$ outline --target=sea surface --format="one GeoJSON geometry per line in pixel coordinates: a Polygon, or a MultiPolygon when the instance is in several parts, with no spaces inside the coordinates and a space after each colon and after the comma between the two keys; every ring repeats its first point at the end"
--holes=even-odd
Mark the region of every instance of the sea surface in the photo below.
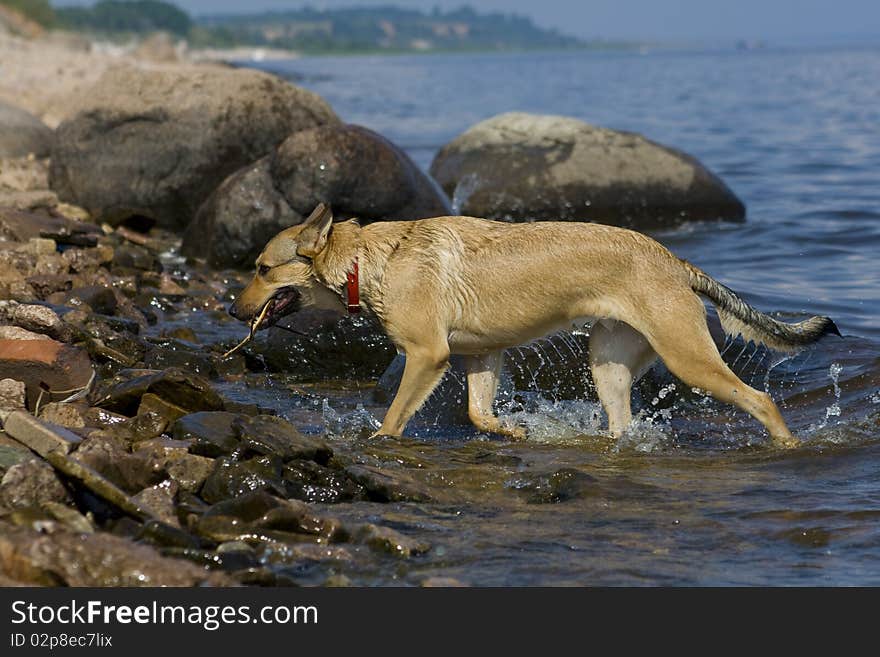
{"type": "MultiPolygon", "coordinates": [[[[659,367],[635,393],[639,417],[627,436],[615,443],[601,433],[602,417],[595,400],[525,389],[508,393],[500,409],[531,429],[529,440],[518,444],[448,426],[413,427],[406,440],[364,438],[385,408],[373,402],[369,383],[302,390],[271,377],[260,385],[230,386],[227,394],[270,405],[306,430],[328,433],[336,447],[370,463],[396,469],[431,486],[438,494],[435,504],[336,504],[330,511],[347,518],[371,518],[432,544],[428,554],[403,561],[356,561],[335,566],[356,585],[418,584],[434,576],[480,585],[880,585],[880,48],[838,48],[709,52],[464,54],[306,58],[260,65],[324,96],[344,120],[377,130],[401,146],[425,170],[440,147],[478,121],[511,110],[573,116],[598,125],[637,132],[690,153],[716,172],[748,206],[745,224],[702,223],[654,234],[655,238],[739,292],[756,307],[790,320],[814,313],[832,316],[843,333],[787,358],[738,342],[728,345],[724,357],[746,382],[771,392],[803,446],[789,452],[771,448],[757,423],[738,411],[693,394],[659,367]]],[[[539,369],[551,350],[575,361],[584,354],[570,340],[531,347],[539,369]]]]}

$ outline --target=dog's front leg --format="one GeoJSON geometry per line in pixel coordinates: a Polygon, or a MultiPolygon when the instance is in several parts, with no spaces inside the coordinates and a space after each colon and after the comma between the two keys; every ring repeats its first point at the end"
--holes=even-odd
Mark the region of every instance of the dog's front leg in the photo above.
{"type": "Polygon", "coordinates": [[[398,391],[387,412],[381,427],[374,435],[400,436],[408,422],[432,393],[448,367],[449,349],[445,344],[432,349],[416,348],[405,350],[406,361],[403,376],[398,391]]]}
{"type": "Polygon", "coordinates": [[[507,427],[501,424],[493,409],[493,404],[497,391],[503,359],[503,351],[496,351],[488,354],[467,357],[466,361],[468,396],[468,412],[470,420],[479,430],[504,435],[517,440],[523,440],[526,435],[524,430],[520,427],[507,427]]]}

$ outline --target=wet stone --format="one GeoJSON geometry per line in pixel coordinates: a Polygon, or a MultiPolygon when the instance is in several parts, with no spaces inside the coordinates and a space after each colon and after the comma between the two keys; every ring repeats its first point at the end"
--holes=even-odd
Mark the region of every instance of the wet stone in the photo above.
{"type": "Polygon", "coordinates": [[[141,415],[150,413],[155,414],[163,418],[169,426],[175,422],[181,417],[187,414],[186,410],[152,393],[147,393],[142,396],[136,414],[141,415]]]}
{"type": "Polygon", "coordinates": [[[603,492],[597,479],[590,475],[574,468],[563,468],[551,473],[535,474],[522,477],[508,483],[508,486],[526,495],[527,503],[537,504],[565,502],[569,500],[593,497],[603,492]]]}
{"type": "Polygon", "coordinates": [[[175,328],[163,333],[164,336],[192,343],[200,343],[197,335],[193,329],[189,327],[177,327],[175,328]]]}
{"type": "Polygon", "coordinates": [[[333,454],[331,448],[321,439],[301,434],[292,424],[281,418],[263,415],[250,418],[240,417],[233,422],[233,426],[237,433],[243,447],[264,455],[275,455],[286,461],[293,459],[308,459],[325,465],[333,454]]]}
{"type": "Polygon", "coordinates": [[[263,529],[315,535],[338,541],[344,540],[347,536],[347,532],[340,521],[334,518],[326,517],[317,514],[305,503],[294,500],[283,500],[277,507],[270,510],[253,522],[253,526],[263,529]]]}
{"type": "Polygon", "coordinates": [[[426,502],[433,499],[428,487],[405,474],[372,466],[356,464],[348,467],[346,471],[354,480],[365,488],[370,499],[382,502],[426,502]]]}
{"type": "Polygon", "coordinates": [[[214,460],[192,454],[186,454],[179,457],[169,459],[165,465],[165,469],[169,477],[179,485],[181,489],[191,492],[196,492],[200,490],[215,466],[214,460]]]}
{"type": "Polygon", "coordinates": [[[158,483],[163,480],[163,471],[152,468],[149,458],[142,452],[131,453],[127,451],[127,443],[124,437],[105,431],[98,431],[91,434],[74,453],[75,459],[129,493],[135,493],[158,483]]]}
{"type": "Polygon", "coordinates": [[[132,501],[144,508],[149,510],[156,519],[173,527],[179,527],[179,523],[175,509],[175,499],[178,486],[172,480],[167,480],[142,490],[132,497],[132,501]]]}
{"type": "Polygon", "coordinates": [[[144,524],[137,538],[159,547],[187,548],[198,548],[202,547],[202,542],[196,537],[178,527],[156,520],[147,520],[144,524]]]}
{"type": "Polygon", "coordinates": [[[338,519],[319,514],[310,506],[300,501],[280,499],[260,489],[214,505],[198,520],[196,531],[201,535],[219,541],[231,541],[251,534],[285,542],[306,540],[302,535],[314,537],[310,540],[325,539],[335,541],[345,540],[349,534],[338,519]]]}
{"type": "Polygon", "coordinates": [[[172,586],[229,585],[234,581],[220,573],[213,573],[187,561],[163,557],[154,548],[103,532],[79,534],[61,530],[50,535],[41,534],[29,528],[17,527],[0,522],[0,572],[13,579],[42,584],[76,586],[172,586]]]}
{"type": "Polygon", "coordinates": [[[170,547],[162,550],[163,555],[188,560],[199,566],[226,571],[239,582],[255,585],[275,585],[276,579],[270,574],[266,575],[269,579],[251,580],[247,581],[239,578],[239,572],[253,569],[262,571],[266,569],[259,567],[260,559],[254,551],[233,551],[221,552],[203,549],[183,547],[170,547]]]}
{"type": "Polygon", "coordinates": [[[8,467],[0,482],[0,507],[6,507],[12,509],[31,507],[38,507],[47,502],[67,502],[71,499],[68,491],[51,466],[40,460],[27,460],[8,467]]]}
{"type": "Polygon", "coordinates": [[[223,410],[223,400],[213,389],[207,380],[177,368],[172,368],[160,372],[150,371],[146,374],[137,370],[124,370],[113,380],[103,385],[94,405],[129,415],[134,415],[141,398],[148,393],[152,393],[164,400],[191,412],[223,410]]]}
{"type": "Polygon", "coordinates": [[[332,469],[307,460],[298,459],[289,461],[285,466],[283,476],[287,497],[314,503],[338,503],[366,499],[366,491],[363,486],[354,481],[343,471],[332,469]]]}
{"type": "Polygon", "coordinates": [[[161,264],[150,250],[143,247],[128,243],[124,243],[114,248],[114,253],[112,271],[119,269],[123,271],[128,270],[154,271],[161,272],[162,268],[161,264]]]}
{"type": "Polygon", "coordinates": [[[153,411],[148,411],[139,414],[127,421],[124,425],[130,432],[132,441],[138,442],[155,438],[163,434],[170,424],[170,419],[159,412],[153,411]]]}
{"type": "Polygon", "coordinates": [[[165,344],[148,349],[144,356],[144,362],[146,367],[159,370],[171,367],[178,367],[203,377],[216,378],[218,373],[210,354],[178,346],[165,344]]]}
{"type": "Polygon", "coordinates": [[[355,535],[355,539],[367,545],[372,549],[404,558],[424,553],[430,550],[430,545],[408,537],[390,528],[369,523],[360,527],[355,535]]]}
{"type": "Polygon", "coordinates": [[[118,425],[127,420],[126,416],[119,414],[97,407],[90,407],[84,412],[83,416],[87,426],[102,428],[106,428],[118,425]]]}
{"type": "Polygon", "coordinates": [[[215,503],[261,489],[268,490],[280,495],[286,493],[282,477],[283,465],[282,460],[276,457],[261,456],[244,461],[236,461],[228,457],[222,457],[216,460],[214,468],[202,487],[201,496],[206,502],[215,503]]]}
{"type": "Polygon", "coordinates": [[[198,412],[185,415],[177,420],[171,428],[172,436],[178,440],[184,440],[193,442],[190,448],[191,453],[202,456],[213,458],[232,454],[239,449],[238,431],[233,427],[233,422],[240,417],[236,413],[220,412],[198,412]]]}
{"type": "Polygon", "coordinates": [[[46,297],[46,301],[53,304],[74,307],[85,304],[95,312],[107,315],[113,315],[117,308],[117,300],[113,290],[107,287],[96,285],[91,285],[72,289],[67,292],[57,292],[46,297]]]}

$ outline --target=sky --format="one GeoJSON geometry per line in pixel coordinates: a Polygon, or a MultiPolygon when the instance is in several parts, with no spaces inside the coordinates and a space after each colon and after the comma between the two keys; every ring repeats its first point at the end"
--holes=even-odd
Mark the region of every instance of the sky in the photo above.
{"type": "MultiPolygon", "coordinates": [[[[830,37],[876,37],[880,44],[880,0],[307,0],[170,0],[192,14],[245,13],[267,9],[280,9],[300,7],[306,4],[319,8],[362,6],[390,4],[428,10],[437,5],[445,10],[467,4],[479,10],[510,12],[529,16],[539,25],[584,38],[660,40],[753,39],[793,40],[830,37]]],[[[52,0],[55,5],[92,4],[92,0],[52,0]]]]}

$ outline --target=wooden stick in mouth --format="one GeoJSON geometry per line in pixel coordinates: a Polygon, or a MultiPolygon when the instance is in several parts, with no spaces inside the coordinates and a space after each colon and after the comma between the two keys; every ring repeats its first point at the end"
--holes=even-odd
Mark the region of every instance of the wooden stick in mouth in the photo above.
{"type": "Polygon", "coordinates": [[[274,298],[270,298],[263,307],[258,317],[255,318],[251,323],[249,333],[243,340],[234,347],[225,353],[221,356],[225,358],[231,355],[253,339],[255,334],[265,317],[268,311],[270,303],[274,300],[274,298]]]}

